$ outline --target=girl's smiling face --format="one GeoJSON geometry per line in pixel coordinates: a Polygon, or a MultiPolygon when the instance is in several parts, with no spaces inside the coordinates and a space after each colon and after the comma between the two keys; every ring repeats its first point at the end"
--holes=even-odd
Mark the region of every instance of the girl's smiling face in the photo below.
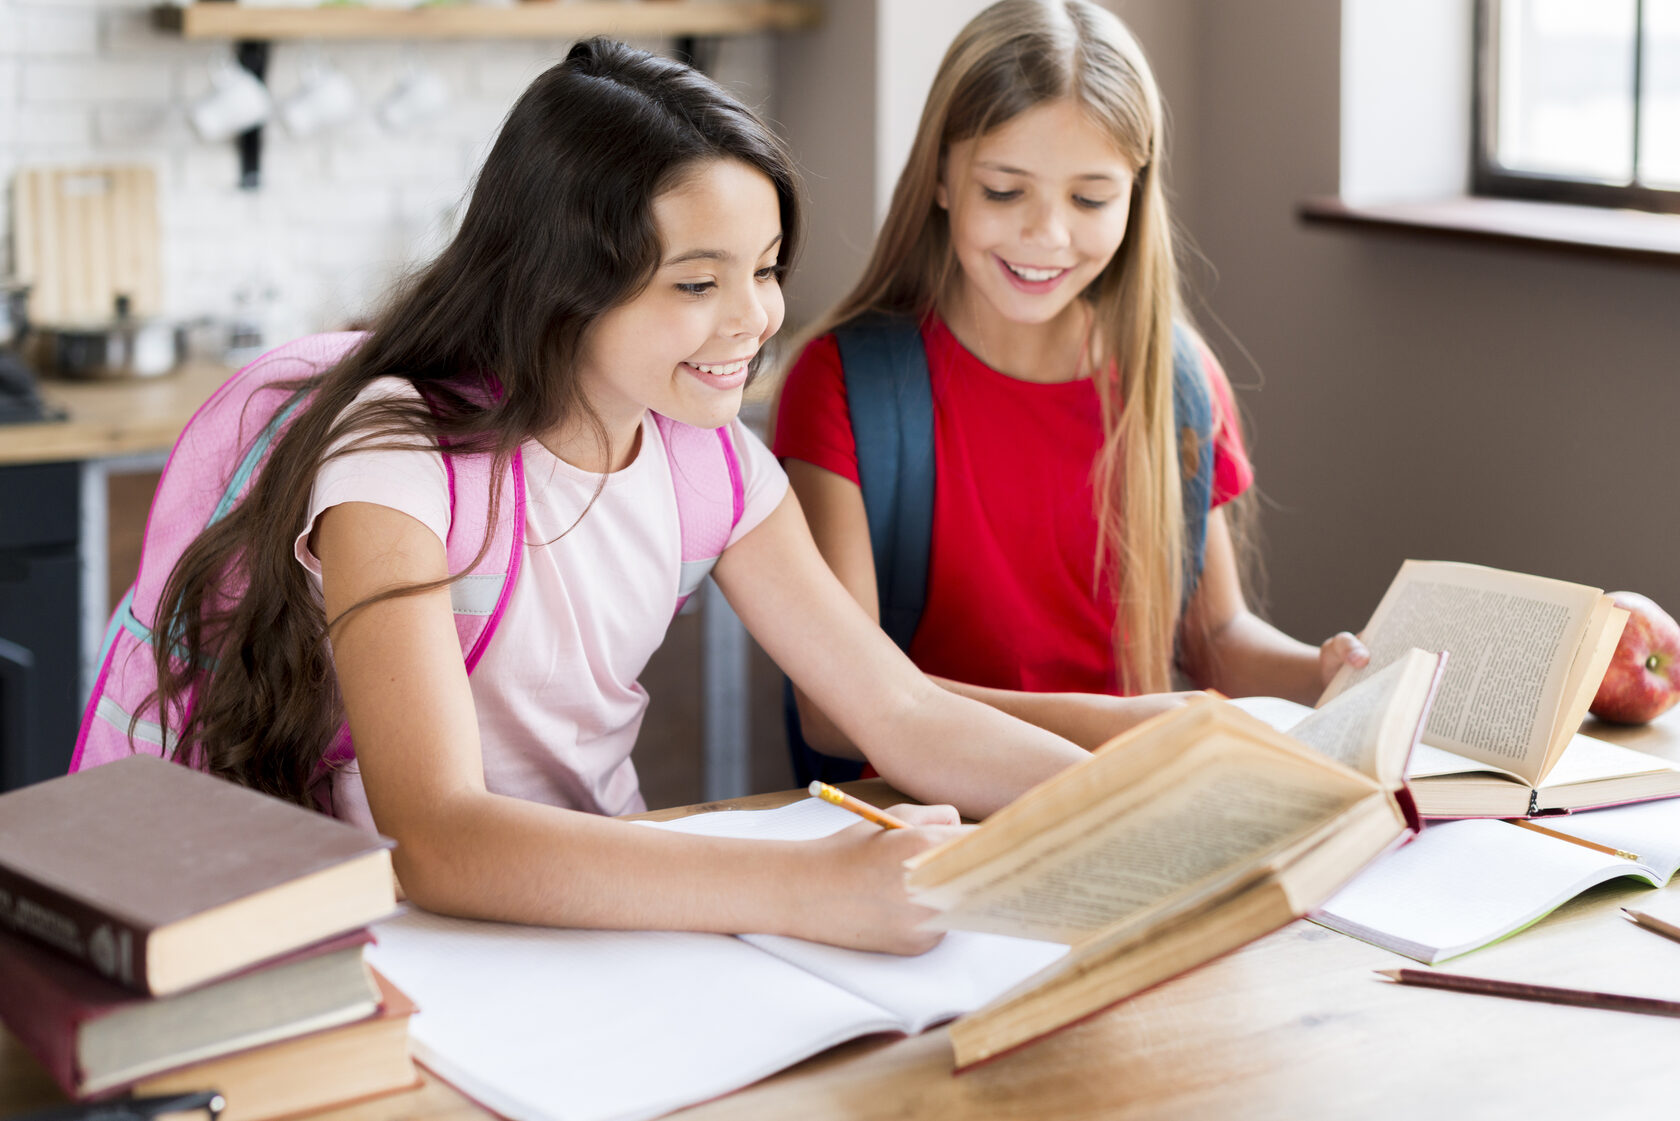
{"type": "Polygon", "coordinates": [[[1117,252],[1126,233],[1135,167],[1073,101],[1063,99],[1037,105],[982,136],[949,145],[936,194],[936,203],[948,212],[951,246],[960,266],[960,301],[1019,325],[1047,324],[1068,311],[1075,297],[1097,277],[1117,252]]]}
{"type": "Polygon", "coordinates": [[[654,198],[652,209],[661,247],[661,259],[649,285],[634,298],[600,316],[585,339],[579,383],[612,439],[613,461],[602,465],[592,434],[576,425],[544,443],[571,463],[595,470],[619,470],[634,457],[636,434],[647,409],[698,427],[717,428],[738,413],[751,359],[782,324],[784,309],[778,255],[782,238],[779,201],[773,182],[758,170],[736,160],[719,159],[695,166],[676,186],[654,198]]]}

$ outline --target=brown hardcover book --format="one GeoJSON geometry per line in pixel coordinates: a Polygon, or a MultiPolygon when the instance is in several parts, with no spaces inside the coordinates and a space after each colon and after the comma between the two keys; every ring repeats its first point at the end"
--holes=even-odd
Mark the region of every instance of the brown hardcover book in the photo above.
{"type": "Polygon", "coordinates": [[[1065,942],[1069,953],[950,1026],[957,1067],[980,1063],[1090,1015],[1260,937],[1313,910],[1416,823],[1401,779],[1440,676],[1441,657],[1416,651],[1321,712],[1313,726],[1294,736],[1282,734],[1222,699],[1204,699],[1147,721],[1031,791],[963,835],[908,862],[911,898],[941,913],[929,925],[1065,942]]]}
{"type": "Polygon", "coordinates": [[[416,1009],[410,999],[376,971],[370,969],[383,997],[380,1011],[370,1019],[172,1071],[140,1083],[135,1089],[139,1095],[166,1095],[215,1087],[227,1102],[219,1121],[261,1121],[313,1111],[416,1087],[420,1080],[408,1050],[408,1019],[416,1009]]]}
{"type": "Polygon", "coordinates": [[[319,814],[151,756],[139,755],[0,795],[0,926],[59,952],[120,985],[156,996],[179,992],[386,916],[396,907],[388,840],[319,814]]]}
{"type": "Polygon", "coordinates": [[[1423,817],[1527,817],[1680,795],[1680,768],[1671,761],[1577,733],[1616,647],[1628,614],[1598,588],[1469,564],[1410,560],[1403,564],[1362,633],[1372,659],[1365,669],[1343,668],[1324,693],[1320,705],[1377,673],[1413,646],[1449,653],[1445,679],[1407,778],[1423,817]]]}

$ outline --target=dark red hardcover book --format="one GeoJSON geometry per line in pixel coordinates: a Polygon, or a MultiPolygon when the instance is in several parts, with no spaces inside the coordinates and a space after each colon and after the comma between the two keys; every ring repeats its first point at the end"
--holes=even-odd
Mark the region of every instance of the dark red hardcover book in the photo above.
{"type": "Polygon", "coordinates": [[[361,949],[374,939],[365,928],[331,938],[207,986],[161,999],[141,996],[102,979],[23,939],[0,933],[0,1019],[71,1097],[103,1097],[140,1080],[181,1066],[367,1018],[377,1012],[381,998],[361,949]]]}

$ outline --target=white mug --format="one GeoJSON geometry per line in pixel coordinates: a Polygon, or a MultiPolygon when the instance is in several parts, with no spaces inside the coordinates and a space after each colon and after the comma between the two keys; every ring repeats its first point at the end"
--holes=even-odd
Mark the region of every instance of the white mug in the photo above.
{"type": "Polygon", "coordinates": [[[199,136],[206,141],[226,140],[267,122],[273,110],[272,100],[264,82],[249,71],[230,61],[212,71],[210,91],[189,106],[188,117],[199,136]]]}
{"type": "Polygon", "coordinates": [[[378,117],[385,127],[396,132],[403,132],[441,113],[451,101],[451,92],[447,83],[434,71],[421,67],[411,68],[381,103],[378,110],[378,117]]]}
{"type": "Polygon", "coordinates": [[[355,84],[341,71],[324,63],[310,69],[306,74],[302,85],[282,102],[279,108],[279,116],[293,136],[303,138],[346,120],[355,112],[360,100],[355,84]]]}

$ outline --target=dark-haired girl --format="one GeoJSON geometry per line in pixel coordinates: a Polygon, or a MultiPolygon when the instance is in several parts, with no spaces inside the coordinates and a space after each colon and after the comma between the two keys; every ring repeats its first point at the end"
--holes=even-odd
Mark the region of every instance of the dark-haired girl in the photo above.
{"type": "Polygon", "coordinates": [[[858,947],[913,953],[933,944],[902,889],[902,861],[949,835],[957,813],[985,814],[1084,754],[1069,742],[930,684],[852,600],[818,554],[779,465],[736,418],[744,387],[783,316],[781,283],[800,234],[796,174],[781,144],[749,111],[692,69],[606,40],[580,43],[518,99],[485,162],[455,241],[395,295],[358,348],[312,379],[313,396],[277,442],[246,500],[189,548],[166,587],[159,702],[174,753],[232,779],[378,829],[397,840],[396,866],[407,895],[422,907],[462,915],[564,926],[778,932],[858,947]],[[900,791],[940,806],[898,808],[912,829],[852,828],[821,841],[769,843],[689,836],[634,827],[609,816],[643,808],[630,755],[648,698],[636,679],[666,632],[684,560],[666,423],[729,433],[740,486],[739,515],[712,573],[750,632],[900,791]],[[445,544],[456,479],[441,448],[515,462],[526,509],[518,577],[498,627],[469,678],[451,610],[463,573],[450,569],[445,544]],[[348,759],[323,768],[341,721],[349,723],[348,759]],[[211,610],[230,583],[246,590],[227,611],[211,610]],[[469,392],[490,374],[494,393],[469,392]]]}

